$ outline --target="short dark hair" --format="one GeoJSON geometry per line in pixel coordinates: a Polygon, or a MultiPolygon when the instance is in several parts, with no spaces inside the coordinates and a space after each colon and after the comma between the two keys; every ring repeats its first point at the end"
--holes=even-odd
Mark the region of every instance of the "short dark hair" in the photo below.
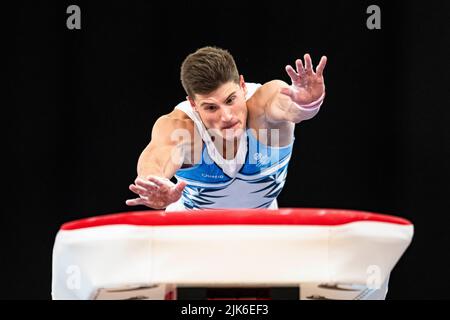
{"type": "Polygon", "coordinates": [[[207,94],[213,91],[223,84],[232,81],[239,84],[239,74],[233,57],[228,51],[217,47],[206,46],[188,55],[183,62],[181,66],[181,80],[183,87],[188,95],[194,99],[195,94],[207,94]]]}

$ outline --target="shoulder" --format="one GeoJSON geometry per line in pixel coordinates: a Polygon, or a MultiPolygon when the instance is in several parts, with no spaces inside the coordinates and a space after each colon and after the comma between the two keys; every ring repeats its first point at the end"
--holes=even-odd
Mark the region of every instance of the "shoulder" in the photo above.
{"type": "Polygon", "coordinates": [[[284,87],[289,87],[289,85],[285,82],[281,80],[276,79],[265,83],[256,90],[255,94],[259,99],[264,98],[268,99],[272,97],[276,94],[278,93],[279,89],[283,88],[284,87]]]}
{"type": "Polygon", "coordinates": [[[171,113],[161,116],[156,122],[154,126],[161,129],[152,132],[152,139],[159,139],[160,142],[167,145],[171,145],[184,146],[184,160],[183,165],[191,166],[192,164],[200,162],[201,158],[203,143],[201,137],[192,119],[187,116],[183,111],[175,109],[171,113]]]}
{"type": "Polygon", "coordinates": [[[257,88],[251,97],[247,100],[247,104],[250,114],[253,114],[254,116],[258,116],[263,114],[266,106],[276,97],[280,89],[284,87],[290,87],[287,83],[281,80],[272,80],[265,83],[257,88]]]}
{"type": "Polygon", "coordinates": [[[183,128],[187,129],[189,128],[193,128],[194,124],[192,120],[183,112],[175,109],[171,112],[167,114],[161,116],[156,120],[155,125],[156,126],[166,127],[171,129],[178,128],[183,128]]]}
{"type": "Polygon", "coordinates": [[[165,139],[177,137],[181,138],[186,137],[193,137],[195,129],[195,126],[192,120],[183,112],[179,110],[173,110],[173,111],[158,118],[154,124],[152,132],[152,139],[165,139]]]}
{"type": "MultiPolygon", "coordinates": [[[[248,115],[248,123],[249,127],[257,131],[260,129],[279,129],[280,140],[279,143],[284,146],[292,142],[292,138],[295,125],[290,122],[276,122],[276,123],[268,121],[266,110],[279,95],[279,90],[284,87],[290,87],[287,83],[281,80],[272,80],[259,87],[251,98],[247,101],[248,115]]],[[[265,141],[263,137],[262,141],[265,141]]]]}
{"type": "Polygon", "coordinates": [[[246,93],[246,97],[245,95],[246,100],[250,99],[255,93],[262,85],[259,83],[246,82],[246,84],[245,82],[247,92],[246,93]]]}

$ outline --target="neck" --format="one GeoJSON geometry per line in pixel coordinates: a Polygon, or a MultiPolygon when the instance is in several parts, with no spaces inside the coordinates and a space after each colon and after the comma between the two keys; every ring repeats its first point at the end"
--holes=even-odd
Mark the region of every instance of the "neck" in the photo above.
{"type": "Polygon", "coordinates": [[[237,151],[239,147],[239,140],[241,139],[236,138],[232,140],[228,140],[221,138],[223,139],[214,139],[213,141],[216,148],[221,154],[224,159],[230,160],[236,157],[237,151]]]}

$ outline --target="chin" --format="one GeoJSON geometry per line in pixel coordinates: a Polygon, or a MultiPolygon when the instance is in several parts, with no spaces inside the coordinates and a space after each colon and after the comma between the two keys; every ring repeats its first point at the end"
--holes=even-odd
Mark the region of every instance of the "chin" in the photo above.
{"type": "Polygon", "coordinates": [[[229,140],[239,139],[242,135],[244,133],[244,129],[242,128],[238,128],[236,129],[230,129],[222,130],[221,133],[222,137],[226,140],[231,141],[229,140]]]}

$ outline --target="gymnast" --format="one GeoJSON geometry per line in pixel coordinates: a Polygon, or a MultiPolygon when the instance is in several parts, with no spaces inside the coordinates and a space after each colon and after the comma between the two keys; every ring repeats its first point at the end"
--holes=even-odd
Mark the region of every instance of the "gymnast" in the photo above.
{"type": "Polygon", "coordinates": [[[227,50],[208,46],[197,50],[186,57],[181,66],[181,83],[187,95],[186,100],[178,104],[173,111],[160,117],[153,126],[150,142],[139,156],[137,167],[137,178],[128,188],[139,197],[125,201],[128,206],[142,205],[155,209],[170,211],[201,209],[250,208],[278,209],[277,198],[284,185],[293,146],[295,125],[312,118],[318,113],[326,95],[323,74],[327,59],[324,55],[314,71],[310,54],[304,54],[304,61],[296,59],[296,69],[289,65],[285,68],[291,80],[291,86],[282,80],[273,80],[264,84],[246,83],[238,71],[233,57],[227,50]]]}
{"type": "Polygon", "coordinates": [[[411,241],[414,226],[407,220],[364,212],[323,209],[278,209],[277,198],[284,185],[293,146],[295,125],[312,118],[318,113],[326,95],[323,74],[327,59],[324,55],[314,71],[309,53],[295,62],[296,68],[285,66],[292,83],[275,80],[262,84],[244,82],[229,51],[214,47],[204,47],[187,56],[181,67],[181,81],[188,98],[177,105],[173,111],[160,117],[153,126],[151,141],[140,155],[137,165],[137,177],[129,189],[139,197],[125,201],[130,206],[142,205],[155,209],[180,212],[165,213],[157,211],[108,215],[71,222],[62,227],[55,242],[53,259],[52,295],[54,299],[173,299],[185,284],[194,283],[198,286],[213,287],[219,284],[235,285],[232,297],[239,297],[240,288],[270,283],[281,287],[287,284],[299,284],[294,293],[296,299],[385,299],[390,272],[411,241]],[[82,290],[74,290],[67,286],[68,268],[82,266],[82,290]],[[206,209],[227,209],[224,213],[206,209]]]}

